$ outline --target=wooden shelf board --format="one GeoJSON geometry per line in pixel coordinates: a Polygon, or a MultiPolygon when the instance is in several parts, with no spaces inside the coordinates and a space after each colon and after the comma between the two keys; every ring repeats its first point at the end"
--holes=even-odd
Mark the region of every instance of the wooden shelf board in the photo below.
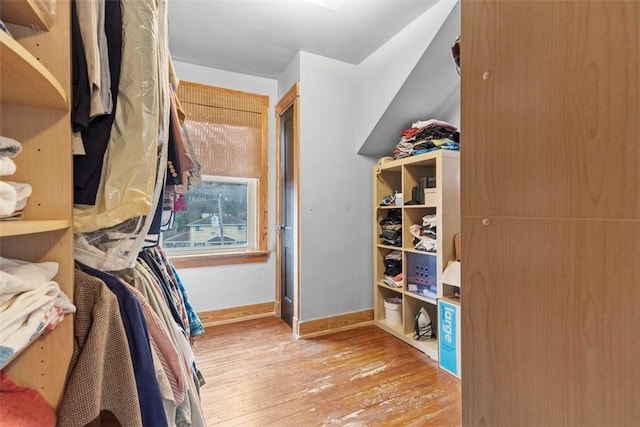
{"type": "MultiPolygon", "coordinates": [[[[401,166],[407,165],[414,166],[435,166],[435,158],[441,157],[460,158],[460,151],[442,149],[413,156],[404,157],[400,159],[392,160],[382,163],[379,169],[382,172],[395,171],[401,168],[401,166]]],[[[376,164],[376,170],[378,167],[376,164]]]]}
{"type": "Polygon", "coordinates": [[[440,298],[442,300],[450,303],[456,305],[460,305],[461,299],[458,297],[452,295],[448,295],[440,298]]]}
{"type": "Polygon", "coordinates": [[[423,205],[403,205],[403,208],[408,209],[421,209],[430,208],[432,209],[437,207],[434,205],[427,205],[421,204],[423,205]]]}
{"type": "Polygon", "coordinates": [[[402,293],[403,292],[403,288],[401,287],[393,287],[389,286],[383,282],[378,280],[377,285],[381,287],[398,293],[402,293]]]}
{"type": "Polygon", "coordinates": [[[388,331],[397,336],[403,336],[403,325],[401,324],[392,324],[386,321],[386,319],[380,319],[375,321],[376,324],[383,329],[384,329],[388,331]]]}
{"type": "Polygon", "coordinates": [[[5,237],[22,235],[45,232],[59,230],[69,228],[71,224],[70,220],[62,219],[64,220],[29,220],[7,221],[0,221],[0,237],[5,237]]]}
{"type": "MultiPolygon", "coordinates": [[[[0,56],[2,60],[0,64],[0,86],[2,90],[0,94],[0,102],[5,103],[68,111],[67,95],[63,87],[47,68],[42,65],[35,57],[15,40],[4,32],[0,30],[0,56]]],[[[6,3],[14,2],[3,2],[3,8],[6,3]]]]}
{"type": "Polygon", "coordinates": [[[439,359],[438,354],[438,340],[436,339],[421,341],[413,339],[413,332],[404,335],[405,341],[409,342],[413,346],[423,352],[432,359],[436,361],[439,359]]]}
{"type": "Polygon", "coordinates": [[[430,252],[418,250],[411,248],[405,248],[404,251],[407,252],[415,254],[432,256],[437,257],[438,254],[435,252],[430,252]]]}
{"type": "Polygon", "coordinates": [[[406,291],[404,294],[407,296],[426,302],[433,305],[437,305],[437,298],[430,298],[410,291],[406,291]]]}
{"type": "Polygon", "coordinates": [[[24,26],[36,26],[43,30],[49,30],[51,26],[50,23],[51,18],[50,18],[44,13],[43,13],[33,0],[23,0],[21,1],[3,1],[0,10],[0,18],[6,23],[11,23],[24,26]]]}
{"type": "Polygon", "coordinates": [[[388,249],[402,251],[402,247],[392,246],[388,245],[378,244],[377,247],[381,249],[388,249]]]}

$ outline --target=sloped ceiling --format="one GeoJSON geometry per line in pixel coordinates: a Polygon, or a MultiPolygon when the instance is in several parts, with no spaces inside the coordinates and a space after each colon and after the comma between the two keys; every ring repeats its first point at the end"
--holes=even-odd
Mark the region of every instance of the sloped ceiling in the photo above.
{"type": "Polygon", "coordinates": [[[329,9],[299,0],[172,0],[168,2],[169,18],[169,45],[173,60],[244,74],[270,78],[277,78],[300,50],[353,64],[357,64],[435,4],[439,0],[345,0],[338,9],[329,9]]]}
{"type": "Polygon", "coordinates": [[[413,122],[433,118],[449,122],[459,127],[460,93],[460,79],[455,69],[451,53],[451,46],[460,32],[460,6],[458,3],[449,15],[432,41],[382,116],[357,152],[362,155],[375,158],[391,156],[403,130],[410,127],[413,122]]]}

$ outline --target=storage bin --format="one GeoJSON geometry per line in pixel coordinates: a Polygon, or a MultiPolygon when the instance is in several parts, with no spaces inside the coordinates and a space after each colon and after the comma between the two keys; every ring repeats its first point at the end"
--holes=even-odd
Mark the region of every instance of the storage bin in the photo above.
{"type": "Polygon", "coordinates": [[[387,323],[395,325],[399,325],[402,324],[402,307],[401,309],[402,302],[402,298],[393,297],[384,300],[385,316],[387,323]]]}
{"type": "Polygon", "coordinates": [[[424,192],[424,204],[425,206],[434,207],[437,205],[437,190],[433,189],[425,189],[424,192]]]}
{"type": "Polygon", "coordinates": [[[406,257],[407,263],[405,282],[408,290],[415,293],[426,297],[436,299],[437,293],[436,256],[427,254],[407,253],[406,257]]]}

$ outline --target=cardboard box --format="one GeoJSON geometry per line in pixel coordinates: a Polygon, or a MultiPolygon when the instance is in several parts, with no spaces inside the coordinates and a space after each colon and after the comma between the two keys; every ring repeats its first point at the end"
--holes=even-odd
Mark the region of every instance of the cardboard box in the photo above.
{"type": "Polygon", "coordinates": [[[459,287],[461,286],[461,282],[460,278],[461,274],[461,263],[458,261],[449,261],[443,273],[442,282],[446,284],[454,286],[459,287]]]}
{"type": "Polygon", "coordinates": [[[461,344],[460,327],[461,317],[459,301],[453,298],[446,298],[438,300],[438,326],[439,332],[438,336],[439,354],[439,363],[440,367],[458,378],[461,378],[461,344]]]}
{"type": "Polygon", "coordinates": [[[434,207],[437,205],[437,190],[433,189],[425,189],[424,192],[424,204],[425,206],[434,207]]]}

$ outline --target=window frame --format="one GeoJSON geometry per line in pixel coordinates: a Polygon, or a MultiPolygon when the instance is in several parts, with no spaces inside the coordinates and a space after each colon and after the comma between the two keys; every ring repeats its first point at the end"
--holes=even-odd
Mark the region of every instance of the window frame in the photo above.
{"type": "Polygon", "coordinates": [[[272,251],[267,248],[268,226],[268,121],[269,100],[268,96],[185,81],[180,83],[200,89],[221,91],[230,94],[257,97],[260,102],[261,135],[260,142],[260,175],[256,184],[256,204],[254,213],[256,223],[255,228],[256,248],[221,252],[217,250],[206,251],[206,253],[190,254],[167,254],[176,268],[195,268],[228,265],[267,262],[272,251]]]}

